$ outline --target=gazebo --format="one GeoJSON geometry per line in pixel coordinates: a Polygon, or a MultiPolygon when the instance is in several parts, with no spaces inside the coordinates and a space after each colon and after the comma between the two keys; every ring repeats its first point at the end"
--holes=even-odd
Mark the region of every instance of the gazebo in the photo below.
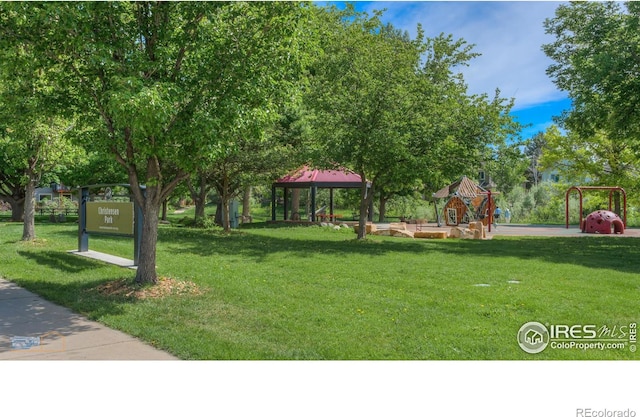
{"type": "Polygon", "coordinates": [[[316,222],[316,195],[319,188],[327,188],[330,190],[329,213],[329,219],[334,218],[334,207],[333,190],[337,188],[341,189],[358,188],[362,187],[362,181],[360,175],[343,168],[328,170],[315,169],[308,166],[303,166],[297,170],[279,179],[272,184],[272,221],[276,221],[276,188],[284,188],[284,219],[288,219],[288,193],[290,189],[299,188],[308,188],[311,192],[311,197],[310,201],[311,205],[310,218],[312,222],[316,222]]]}

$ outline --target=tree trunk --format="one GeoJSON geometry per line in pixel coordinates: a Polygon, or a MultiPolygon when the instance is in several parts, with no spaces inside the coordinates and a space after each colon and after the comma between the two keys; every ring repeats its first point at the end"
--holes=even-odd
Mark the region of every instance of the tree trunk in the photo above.
{"type": "Polygon", "coordinates": [[[373,197],[373,187],[367,190],[367,183],[364,174],[360,173],[362,179],[361,194],[360,203],[359,228],[357,236],[357,239],[366,239],[366,226],[368,218],[368,214],[369,207],[373,197]]]}
{"type": "Polygon", "coordinates": [[[230,202],[230,198],[226,192],[222,197],[222,213],[223,227],[225,232],[230,232],[231,230],[230,219],[230,212],[229,208],[230,202]]]}
{"type": "Polygon", "coordinates": [[[156,268],[156,250],[158,233],[159,215],[162,203],[182,180],[187,178],[186,173],[179,173],[170,181],[163,185],[159,162],[157,158],[151,156],[147,161],[146,189],[140,187],[138,173],[128,165],[129,180],[131,185],[131,191],[136,202],[141,207],[143,219],[137,219],[142,222],[142,231],[135,282],[139,284],[156,284],[158,280],[156,268]]]}
{"type": "Polygon", "coordinates": [[[139,284],[145,284],[149,283],[153,284],[157,284],[156,259],[156,251],[158,231],[158,223],[159,205],[147,196],[143,206],[143,216],[142,239],[140,245],[140,254],[138,260],[138,264],[135,282],[139,284]]]}
{"type": "Polygon", "coordinates": [[[11,207],[11,222],[22,222],[24,219],[24,209],[25,199],[24,197],[16,198],[11,197],[7,196],[2,196],[3,200],[7,202],[11,207]]]}
{"type": "Polygon", "coordinates": [[[380,204],[379,211],[379,222],[383,222],[385,221],[386,209],[386,203],[388,200],[382,192],[380,195],[379,206],[380,204]]]}
{"type": "Polygon", "coordinates": [[[244,191],[243,198],[243,206],[242,213],[243,221],[245,221],[249,219],[251,215],[251,200],[252,188],[251,186],[247,186],[244,191]]]}
{"type": "Polygon", "coordinates": [[[195,205],[195,219],[197,224],[199,219],[204,219],[205,215],[206,202],[206,198],[209,190],[206,183],[206,179],[204,175],[199,174],[199,183],[197,188],[193,186],[193,183],[191,179],[187,180],[187,184],[190,191],[190,195],[195,205]]]}
{"type": "Polygon", "coordinates": [[[12,210],[11,221],[16,222],[20,222],[24,221],[25,200],[20,200],[22,201],[14,202],[13,205],[10,201],[10,203],[12,210]]]}
{"type": "Polygon", "coordinates": [[[221,227],[224,227],[223,214],[223,206],[222,197],[218,195],[218,201],[216,205],[216,208],[214,220],[215,224],[221,227]]]}
{"type": "Polygon", "coordinates": [[[230,218],[230,214],[229,205],[231,198],[231,194],[229,188],[229,180],[226,175],[223,179],[220,195],[222,202],[222,215],[223,227],[225,232],[231,232],[230,218]]]}
{"type": "Polygon", "coordinates": [[[300,220],[300,208],[301,188],[293,188],[291,198],[291,211],[289,220],[300,220]]]}
{"type": "Polygon", "coordinates": [[[25,241],[30,241],[36,239],[35,226],[35,192],[36,184],[38,180],[33,173],[29,173],[29,178],[25,189],[24,212],[24,220],[22,240],[25,241]]]}
{"type": "Polygon", "coordinates": [[[205,199],[200,197],[194,198],[192,197],[193,200],[195,204],[195,220],[197,221],[200,219],[204,219],[205,215],[205,210],[206,206],[205,199]]]}
{"type": "Polygon", "coordinates": [[[0,195],[0,199],[10,204],[11,208],[11,222],[22,222],[24,218],[25,188],[27,187],[11,184],[10,184],[5,187],[11,193],[9,194],[7,193],[0,195]]]}
{"type": "Polygon", "coordinates": [[[166,222],[167,220],[167,219],[168,199],[165,199],[162,204],[162,212],[161,217],[162,221],[166,222]]]}

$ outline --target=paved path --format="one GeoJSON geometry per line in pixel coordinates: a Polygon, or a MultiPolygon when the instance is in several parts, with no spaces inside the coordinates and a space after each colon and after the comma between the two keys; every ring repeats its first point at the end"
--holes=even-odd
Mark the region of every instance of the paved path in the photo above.
{"type": "Polygon", "coordinates": [[[154,348],[135,338],[92,321],[63,307],[54,304],[10,282],[0,278],[0,360],[169,360],[177,358],[163,351],[154,348]]]}
{"type": "MultiPolygon", "coordinates": [[[[487,233],[489,238],[495,236],[552,236],[573,237],[596,236],[619,237],[640,237],[640,229],[636,228],[626,228],[624,234],[597,235],[581,232],[577,225],[572,225],[567,229],[565,226],[557,225],[550,226],[544,225],[508,224],[499,223],[497,228],[492,226],[490,233],[487,233]]],[[[435,224],[430,223],[422,227],[422,230],[449,230],[450,226],[445,226],[439,227],[435,224]]],[[[415,224],[408,224],[407,227],[410,230],[415,230],[415,224]]]]}

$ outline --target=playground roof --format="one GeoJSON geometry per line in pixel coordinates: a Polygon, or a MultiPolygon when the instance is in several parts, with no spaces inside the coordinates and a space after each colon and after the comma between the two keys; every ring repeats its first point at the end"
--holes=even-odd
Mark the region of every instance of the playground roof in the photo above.
{"type": "Polygon", "coordinates": [[[483,193],[488,192],[486,190],[475,183],[466,176],[463,176],[461,179],[439,190],[431,195],[435,198],[447,198],[453,196],[457,196],[465,198],[474,198],[483,193]]]}
{"type": "Polygon", "coordinates": [[[359,188],[362,184],[360,175],[343,168],[332,170],[322,170],[303,166],[297,170],[277,180],[274,185],[279,187],[292,188],[304,188],[312,186],[316,186],[322,188],[359,188]]]}

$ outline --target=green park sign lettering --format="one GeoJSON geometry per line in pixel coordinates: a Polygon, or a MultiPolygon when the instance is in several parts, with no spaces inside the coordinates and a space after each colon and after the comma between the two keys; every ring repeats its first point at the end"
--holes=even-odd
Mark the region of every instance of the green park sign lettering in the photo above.
{"type": "Polygon", "coordinates": [[[102,201],[98,202],[86,202],[86,231],[90,233],[100,233],[126,235],[134,235],[134,204],[131,202],[111,202],[102,201]]]}

